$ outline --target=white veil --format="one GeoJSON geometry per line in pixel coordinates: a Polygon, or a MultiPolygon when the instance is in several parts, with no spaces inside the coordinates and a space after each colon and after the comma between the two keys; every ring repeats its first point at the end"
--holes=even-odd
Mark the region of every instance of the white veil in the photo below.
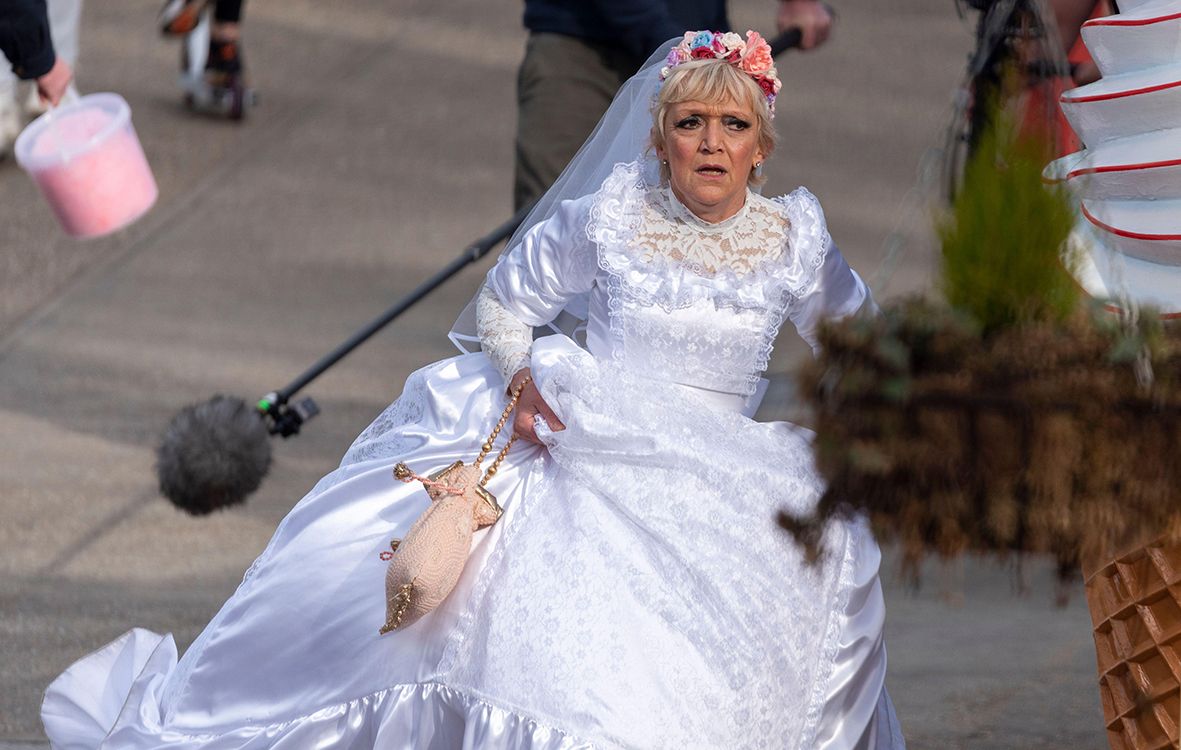
{"type": "MultiPolygon", "coordinates": [[[[659,165],[649,146],[653,106],[661,83],[660,73],[673,46],[681,42],[680,36],[663,43],[648,59],[638,72],[625,83],[592,133],[549,190],[543,195],[505,246],[506,251],[514,247],[535,226],[551,217],[563,201],[580,198],[596,192],[618,163],[639,162],[641,178],[649,185],[659,184],[659,165]]],[[[479,350],[474,296],[450,330],[449,338],[463,353],[479,350]]],[[[586,317],[587,298],[583,296],[570,302],[561,317],[550,326],[571,336],[586,317]]]]}

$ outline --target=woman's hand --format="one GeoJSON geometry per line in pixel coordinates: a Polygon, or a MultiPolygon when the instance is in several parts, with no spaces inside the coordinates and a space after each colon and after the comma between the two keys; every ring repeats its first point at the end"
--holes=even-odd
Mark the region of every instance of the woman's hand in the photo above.
{"type": "Polygon", "coordinates": [[[73,72],[68,64],[58,57],[50,71],[36,79],[37,90],[42,102],[55,106],[59,104],[73,78],[73,72]]]}
{"type": "MultiPolygon", "coordinates": [[[[566,428],[542,398],[534,382],[530,379],[522,390],[518,401],[513,423],[514,434],[527,441],[538,445],[542,444],[535,434],[534,427],[535,416],[539,414],[543,417],[552,431],[560,431],[566,428]]],[[[529,368],[523,368],[516,373],[510,382],[510,392],[514,391],[530,373],[529,368]]]]}

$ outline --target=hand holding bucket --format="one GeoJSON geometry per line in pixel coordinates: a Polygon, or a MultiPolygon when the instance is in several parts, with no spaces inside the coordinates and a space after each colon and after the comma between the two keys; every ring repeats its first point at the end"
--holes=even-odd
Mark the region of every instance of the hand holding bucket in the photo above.
{"type": "Polygon", "coordinates": [[[16,159],[38,187],[54,212],[65,233],[77,238],[93,238],[109,234],[132,223],[146,213],[158,196],[157,186],[131,122],[130,108],[124,98],[112,93],[89,94],[49,111],[32,122],[19,136],[15,145],[16,159]]]}

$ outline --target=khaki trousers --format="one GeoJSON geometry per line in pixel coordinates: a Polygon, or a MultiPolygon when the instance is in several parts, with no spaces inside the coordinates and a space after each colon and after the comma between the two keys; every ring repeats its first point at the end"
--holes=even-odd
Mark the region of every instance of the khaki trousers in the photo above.
{"type": "Polygon", "coordinates": [[[518,122],[515,152],[514,205],[518,209],[540,197],[556,179],[590,134],[608,107],[619,88],[638,68],[637,60],[621,50],[563,35],[548,33],[531,33],[518,76],[518,122]]]}

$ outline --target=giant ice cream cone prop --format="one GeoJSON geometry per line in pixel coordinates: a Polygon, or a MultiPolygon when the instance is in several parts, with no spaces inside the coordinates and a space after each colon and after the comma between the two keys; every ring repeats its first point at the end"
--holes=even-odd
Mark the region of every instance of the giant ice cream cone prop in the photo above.
{"type": "MultiPolygon", "coordinates": [[[[1062,94],[1062,110],[1087,148],[1050,164],[1045,172],[1050,180],[1066,180],[1080,201],[1080,220],[1072,236],[1078,280],[1091,295],[1159,308],[1166,317],[1181,317],[1181,0],[1122,0],[1120,14],[1087,21],[1081,36],[1103,75],[1099,81],[1062,94]]],[[[1181,715],[1181,545],[1158,540],[1135,546],[1111,559],[1084,561],[1087,593],[1094,629],[1101,696],[1109,742],[1114,750],[1153,750],[1179,746],[1181,715]]]]}
{"type": "Polygon", "coordinates": [[[1060,99],[1063,112],[1086,148],[1052,163],[1046,170],[1047,180],[1066,180],[1081,202],[1080,220],[1071,240],[1077,254],[1076,277],[1089,294],[1098,298],[1127,299],[1135,304],[1155,307],[1167,316],[1181,315],[1181,3],[1177,0],[1122,0],[1120,14],[1090,20],[1083,26],[1082,37],[1102,74],[1100,81],[1065,92],[1060,99]]]}
{"type": "Polygon", "coordinates": [[[1181,545],[1154,541],[1111,559],[1094,570],[1086,570],[1086,591],[1094,629],[1101,701],[1109,742],[1113,750],[1161,750],[1178,746],[1178,723],[1181,716],[1178,687],[1181,676],[1181,545]]]}

